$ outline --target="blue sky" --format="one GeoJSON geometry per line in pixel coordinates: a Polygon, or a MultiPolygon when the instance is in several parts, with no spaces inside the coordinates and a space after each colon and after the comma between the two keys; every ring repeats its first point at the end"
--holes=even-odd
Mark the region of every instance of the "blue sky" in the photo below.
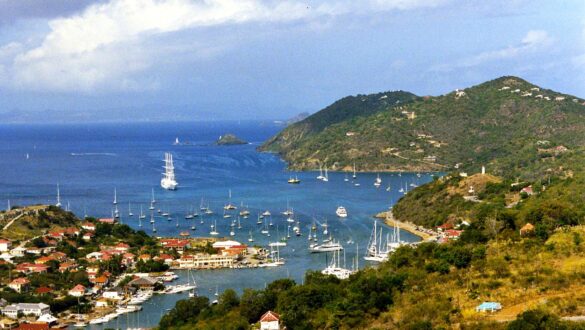
{"type": "Polygon", "coordinates": [[[49,110],[73,117],[80,112],[91,113],[87,120],[99,117],[131,119],[128,109],[136,116],[168,113],[194,119],[284,119],[302,111],[314,112],[346,95],[403,89],[422,95],[437,95],[505,75],[517,75],[541,86],[585,97],[585,1],[550,1],[360,0],[266,0],[88,0],[72,1],[0,0],[0,113],[18,114],[49,110]]]}

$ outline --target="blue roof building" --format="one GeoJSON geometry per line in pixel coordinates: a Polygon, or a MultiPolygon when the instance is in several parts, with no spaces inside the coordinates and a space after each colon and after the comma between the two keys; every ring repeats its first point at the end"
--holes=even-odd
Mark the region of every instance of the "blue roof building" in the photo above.
{"type": "Polygon", "coordinates": [[[501,304],[497,302],[483,302],[483,303],[476,307],[476,311],[479,312],[493,312],[498,311],[502,309],[501,304]]]}

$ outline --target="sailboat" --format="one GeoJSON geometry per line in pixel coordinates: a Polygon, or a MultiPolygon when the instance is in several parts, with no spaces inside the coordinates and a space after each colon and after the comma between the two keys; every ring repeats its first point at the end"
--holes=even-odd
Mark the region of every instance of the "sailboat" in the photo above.
{"type": "Polygon", "coordinates": [[[344,267],[341,268],[340,254],[340,250],[332,253],[332,260],[328,265],[321,273],[324,275],[332,275],[342,280],[349,278],[349,276],[355,272],[346,268],[345,268],[345,249],[344,251],[344,267]]]}
{"type": "Polygon", "coordinates": [[[253,232],[249,231],[249,235],[248,242],[254,242],[254,237],[253,239],[252,233],[253,232]]]}
{"type": "Polygon", "coordinates": [[[289,216],[293,214],[293,212],[291,208],[289,206],[289,201],[287,198],[287,206],[286,210],[281,213],[284,215],[289,216]]]}
{"type": "Polygon", "coordinates": [[[178,184],[175,177],[174,167],[173,162],[173,158],[172,154],[167,152],[164,160],[165,164],[163,167],[165,171],[161,180],[161,188],[168,190],[176,190],[178,184]]]}
{"type": "Polygon", "coordinates": [[[347,173],[345,173],[344,182],[348,182],[349,180],[347,173]]]}
{"type": "Polygon", "coordinates": [[[114,191],[114,195],[113,204],[116,205],[117,203],[117,191],[115,187],[114,191]]]}
{"type": "Polygon", "coordinates": [[[293,217],[294,213],[292,209],[291,208],[291,212],[290,212],[288,217],[287,218],[287,222],[292,223],[296,222],[295,221],[293,217]]]}
{"type": "Polygon", "coordinates": [[[231,194],[231,189],[229,189],[229,197],[228,204],[227,204],[224,206],[224,210],[233,210],[237,209],[237,207],[231,203],[232,193],[231,194]]]}
{"type": "Polygon", "coordinates": [[[355,161],[353,164],[353,176],[352,174],[353,179],[356,179],[357,178],[356,174],[356,170],[355,161]]]}
{"type": "Polygon", "coordinates": [[[388,252],[387,248],[383,248],[382,239],[382,230],[377,231],[377,223],[375,220],[372,233],[368,245],[364,259],[368,261],[380,262],[384,261],[388,259],[388,252]]]}
{"type": "Polygon", "coordinates": [[[323,180],[324,178],[322,170],[322,167],[320,163],[319,165],[319,169],[320,173],[319,176],[315,177],[319,180],[323,180]]]}
{"type": "Polygon", "coordinates": [[[152,222],[152,232],[154,233],[158,230],[156,230],[154,222],[152,222]]]}
{"type": "Polygon", "coordinates": [[[327,166],[325,166],[325,175],[322,180],[322,181],[327,182],[329,181],[328,177],[328,173],[327,166]]]}
{"type": "Polygon", "coordinates": [[[377,174],[377,178],[375,180],[374,185],[377,189],[378,188],[381,186],[382,181],[379,174],[377,174]]]}
{"type": "Polygon", "coordinates": [[[219,235],[219,234],[216,230],[217,221],[215,219],[214,224],[211,225],[211,228],[210,235],[217,236],[215,235],[219,235]]]}
{"type": "Polygon", "coordinates": [[[264,219],[264,227],[261,231],[261,233],[266,235],[270,235],[269,232],[267,224],[266,219],[264,219]]]}
{"type": "Polygon", "coordinates": [[[239,215],[237,219],[238,225],[237,229],[238,227],[238,229],[242,229],[241,222],[240,223],[240,219],[239,215]]]}
{"type": "Polygon", "coordinates": [[[151,203],[152,205],[156,204],[156,202],[154,194],[154,188],[152,188],[152,192],[151,203]]]}
{"type": "Polygon", "coordinates": [[[133,217],[135,215],[132,213],[130,201],[128,204],[129,213],[128,214],[129,217],[133,217]]]}
{"type": "Polygon", "coordinates": [[[299,184],[301,182],[299,178],[298,180],[298,176],[292,177],[293,176],[289,176],[289,178],[288,183],[291,184],[299,184]]]}
{"type": "Polygon", "coordinates": [[[57,197],[55,206],[57,207],[61,207],[62,203],[61,205],[60,192],[60,187],[58,183],[57,185],[57,197]]]}
{"type": "Polygon", "coordinates": [[[154,218],[154,214],[155,213],[151,212],[150,223],[153,223],[153,225],[155,221],[154,218]]]}

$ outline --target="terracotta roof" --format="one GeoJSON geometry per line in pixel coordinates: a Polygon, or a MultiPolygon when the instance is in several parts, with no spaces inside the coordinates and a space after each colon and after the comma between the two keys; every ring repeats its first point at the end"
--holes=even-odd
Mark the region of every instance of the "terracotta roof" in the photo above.
{"type": "Polygon", "coordinates": [[[21,323],[18,328],[15,329],[22,330],[46,330],[50,329],[49,324],[47,323],[21,323]]]}
{"type": "Polygon", "coordinates": [[[77,285],[69,291],[74,291],[85,292],[86,288],[83,285],[79,284],[77,285]]]}
{"type": "Polygon", "coordinates": [[[27,278],[21,277],[22,278],[17,278],[12,281],[11,284],[19,284],[21,285],[30,283],[30,282],[27,278]]]}
{"type": "Polygon", "coordinates": [[[276,313],[271,311],[268,311],[261,317],[260,322],[268,322],[279,321],[280,316],[276,313]]]}
{"type": "Polygon", "coordinates": [[[48,287],[42,286],[44,287],[40,287],[35,290],[35,293],[40,294],[44,294],[49,293],[53,291],[54,290],[48,287]]]}

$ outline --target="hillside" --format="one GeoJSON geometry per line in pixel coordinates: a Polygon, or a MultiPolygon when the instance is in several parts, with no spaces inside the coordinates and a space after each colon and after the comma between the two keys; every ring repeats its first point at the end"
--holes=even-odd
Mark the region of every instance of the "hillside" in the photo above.
{"type": "Polygon", "coordinates": [[[288,127],[261,146],[260,150],[279,153],[295,169],[315,169],[321,162],[336,170],[349,169],[355,161],[358,170],[371,171],[385,170],[434,171],[447,171],[457,167],[477,170],[484,164],[496,174],[513,171],[544,154],[556,153],[563,148],[570,150],[585,145],[585,107],[583,99],[541,88],[516,77],[502,77],[473,87],[439,96],[421,98],[405,92],[384,93],[344,98],[300,122],[288,127]],[[541,149],[536,154],[531,151],[541,149]]]}
{"type": "Polygon", "coordinates": [[[37,206],[15,207],[8,211],[4,211],[0,212],[0,237],[15,240],[24,240],[32,238],[53,230],[79,226],[79,221],[71,212],[67,212],[58,207],[45,205],[35,205],[37,206]]]}

